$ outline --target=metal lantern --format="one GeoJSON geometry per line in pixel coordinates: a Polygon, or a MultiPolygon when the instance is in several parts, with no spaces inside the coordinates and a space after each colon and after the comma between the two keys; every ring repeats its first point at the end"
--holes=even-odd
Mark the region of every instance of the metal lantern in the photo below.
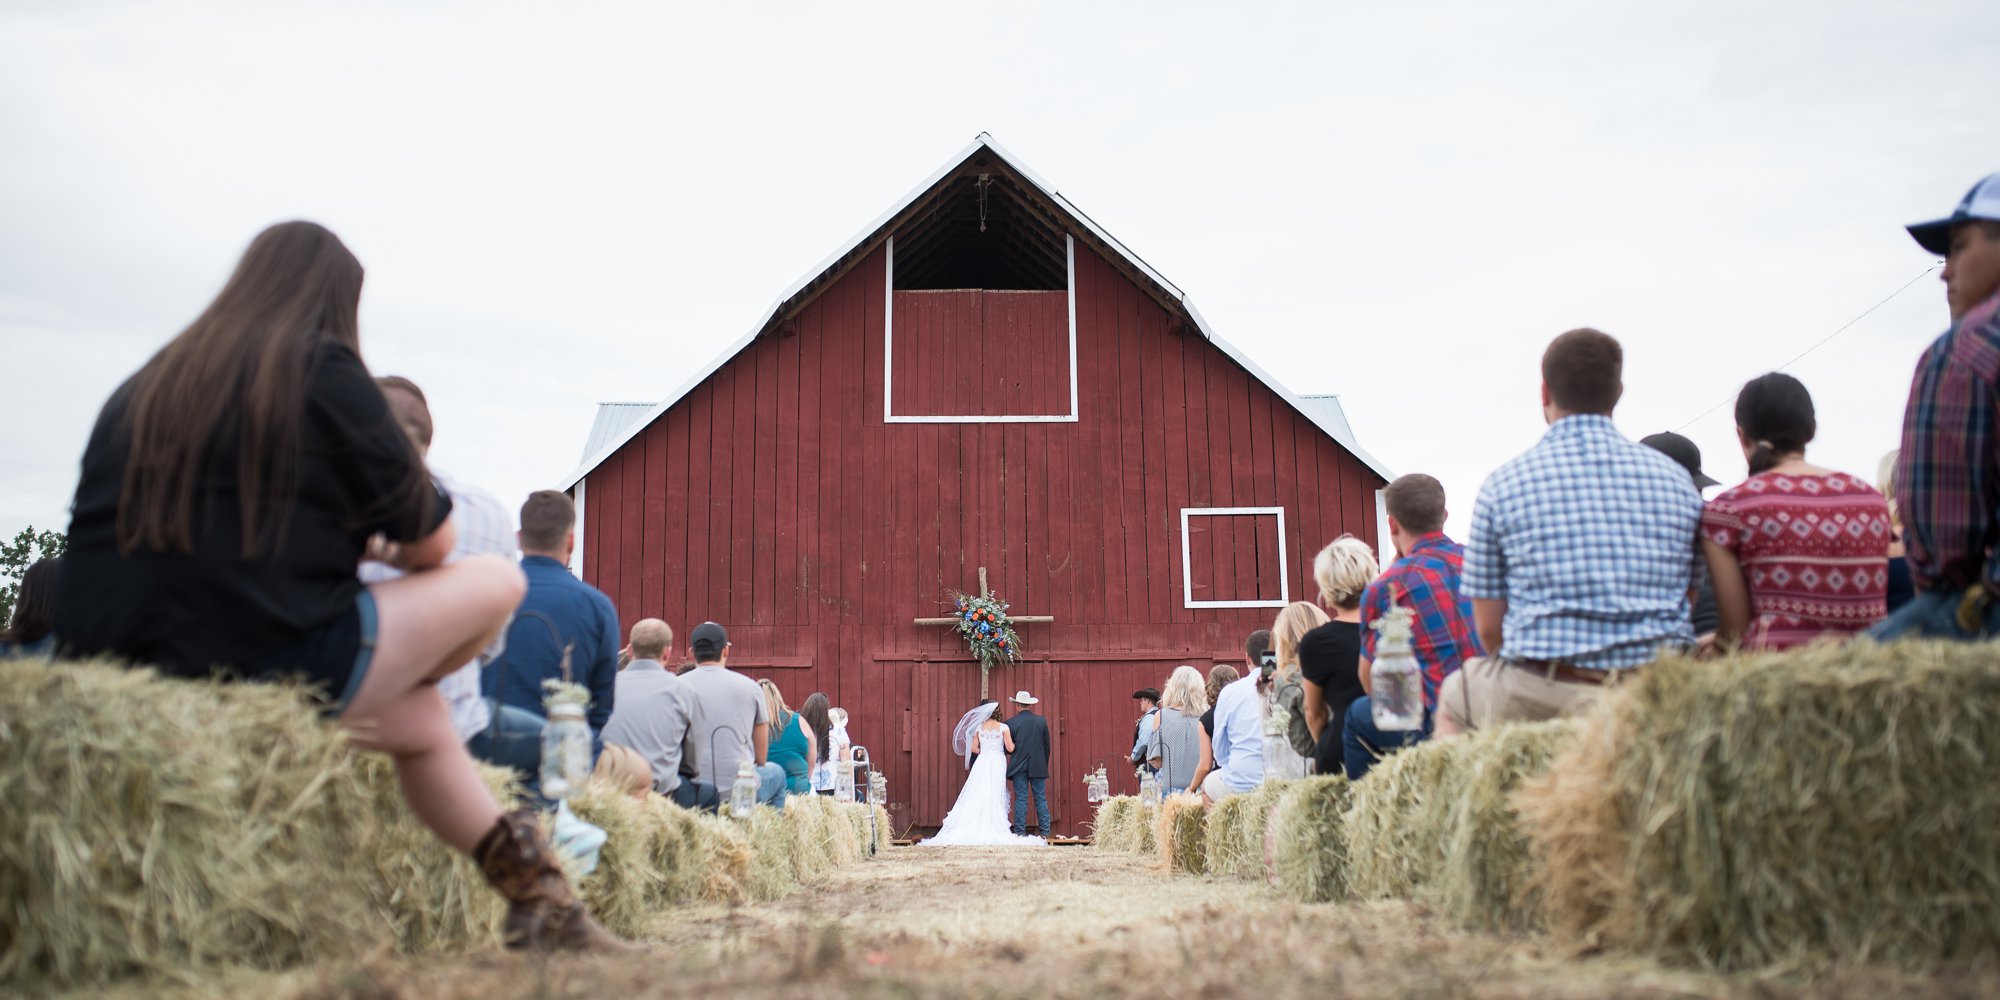
{"type": "Polygon", "coordinates": [[[561,800],[581,790],[591,775],[591,739],[582,704],[558,703],[550,707],[549,717],[543,728],[540,779],[541,794],[548,799],[561,800]]]}
{"type": "Polygon", "coordinates": [[[873,801],[869,798],[870,788],[867,777],[872,763],[869,752],[865,746],[857,744],[851,747],[850,755],[851,761],[845,769],[848,773],[849,793],[853,801],[873,801]]]}

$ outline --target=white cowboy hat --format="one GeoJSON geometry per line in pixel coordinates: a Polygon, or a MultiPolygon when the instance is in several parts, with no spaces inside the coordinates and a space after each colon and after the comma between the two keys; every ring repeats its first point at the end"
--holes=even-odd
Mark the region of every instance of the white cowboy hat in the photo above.
{"type": "Polygon", "coordinates": [[[1032,696],[1025,690],[1021,690],[1016,693],[1011,700],[1016,704],[1025,705],[1030,705],[1037,704],[1039,700],[1032,696]]]}

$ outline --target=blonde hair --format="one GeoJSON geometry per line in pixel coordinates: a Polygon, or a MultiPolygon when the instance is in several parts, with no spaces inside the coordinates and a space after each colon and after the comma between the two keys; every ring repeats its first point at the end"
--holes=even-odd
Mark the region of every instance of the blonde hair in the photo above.
{"type": "Polygon", "coordinates": [[[634,659],[660,659],[673,643],[673,631],[667,622],[656,618],[648,618],[635,623],[630,633],[628,646],[634,659]]]}
{"type": "Polygon", "coordinates": [[[1293,602],[1280,612],[1271,628],[1277,663],[1277,675],[1288,678],[1299,670],[1298,653],[1300,643],[1306,633],[1331,620],[1321,608],[1308,602],[1293,602]]]}
{"type": "Polygon", "coordinates": [[[1877,486],[1887,503],[1889,513],[1893,522],[1900,522],[1896,489],[1895,473],[1900,454],[1900,449],[1892,449],[1884,455],[1878,463],[1877,474],[1877,486]]]}
{"type": "Polygon", "coordinates": [[[780,720],[789,710],[778,687],[770,679],[764,679],[757,682],[765,698],[768,717],[768,726],[774,739],[782,735],[780,720]]]}
{"type": "Polygon", "coordinates": [[[1318,552],[1314,560],[1313,572],[1323,604],[1349,609],[1357,607],[1366,587],[1380,572],[1374,553],[1363,541],[1349,534],[1343,534],[1318,552]]]}
{"type": "Polygon", "coordinates": [[[1181,665],[1172,672],[1165,685],[1160,703],[1163,708],[1172,708],[1186,716],[1197,717],[1206,711],[1209,706],[1204,679],[1200,671],[1190,665],[1181,665]]]}

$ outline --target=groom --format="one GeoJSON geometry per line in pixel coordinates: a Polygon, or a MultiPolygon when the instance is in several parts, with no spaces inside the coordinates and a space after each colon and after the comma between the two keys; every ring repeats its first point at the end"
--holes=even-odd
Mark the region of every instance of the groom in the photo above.
{"type": "Polygon", "coordinates": [[[1009,756],[1006,774],[1011,784],[1013,797],[1011,831],[1017,835],[1024,835],[1028,797],[1032,789],[1039,827],[1039,835],[1045,839],[1053,834],[1046,793],[1050,748],[1049,732],[1045,719],[1030,709],[1039,701],[1023,689],[1011,698],[1018,711],[1004,723],[1012,733],[1014,753],[1009,756]]]}

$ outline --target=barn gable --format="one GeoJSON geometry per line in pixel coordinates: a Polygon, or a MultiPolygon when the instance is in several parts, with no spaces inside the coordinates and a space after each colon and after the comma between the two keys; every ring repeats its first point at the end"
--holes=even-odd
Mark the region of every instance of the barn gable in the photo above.
{"type": "MultiPolygon", "coordinates": [[[[690,384],[652,408],[620,404],[601,412],[590,454],[572,483],[580,502],[583,576],[611,596],[623,623],[661,616],[681,630],[709,618],[731,628],[733,667],[776,682],[794,705],[820,690],[851,713],[850,731],[888,772],[898,828],[936,824],[964,775],[946,747],[950,722],[980,697],[980,672],[952,630],[916,622],[938,613],[950,590],[976,591],[982,570],[1016,613],[1054,619],[1022,626],[1023,659],[993,671],[995,694],[1027,688],[1042,698],[1054,735],[1059,780],[1130,748],[1133,689],[1159,685],[1177,664],[1241,663],[1241,641],[1288,600],[1311,599],[1310,556],[1339,533],[1377,538],[1377,494],[1388,474],[1354,445],[1336,400],[1295,396],[1215,337],[1181,293],[984,138],[775,303],[760,325],[690,384]]],[[[1050,785],[1060,833],[1089,818],[1069,780],[1050,785]]]]}

